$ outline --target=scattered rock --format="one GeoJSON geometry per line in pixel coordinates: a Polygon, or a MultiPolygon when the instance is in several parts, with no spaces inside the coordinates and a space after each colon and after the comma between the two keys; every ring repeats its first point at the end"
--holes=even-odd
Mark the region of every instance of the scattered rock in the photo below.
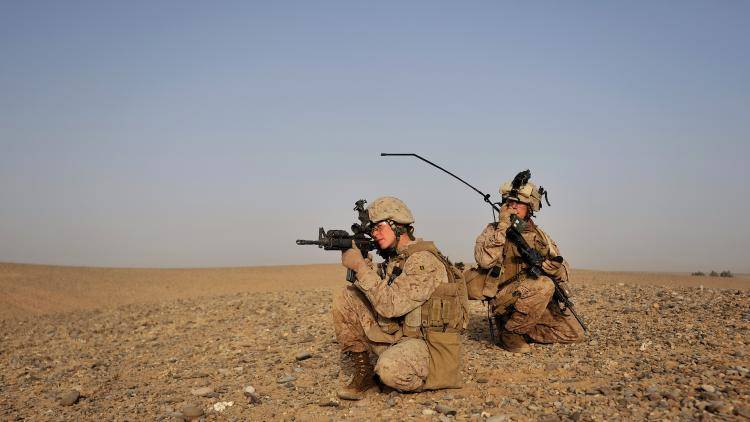
{"type": "Polygon", "coordinates": [[[704,384],[699,387],[700,390],[710,393],[714,393],[716,390],[714,386],[708,384],[704,384]]]}
{"type": "Polygon", "coordinates": [[[204,415],[204,413],[203,409],[195,405],[186,405],[182,410],[182,414],[188,418],[196,418],[200,417],[204,415]]]}
{"type": "Polygon", "coordinates": [[[213,404],[213,407],[214,411],[221,413],[222,412],[228,407],[229,407],[233,406],[234,402],[230,401],[228,402],[218,402],[213,404]]]}
{"type": "Polygon", "coordinates": [[[213,388],[209,387],[201,387],[199,388],[193,389],[191,390],[191,394],[198,396],[204,397],[208,397],[212,396],[214,392],[213,388]]]}
{"type": "Polygon", "coordinates": [[[291,382],[296,380],[297,379],[295,376],[287,374],[283,375],[285,376],[280,377],[277,381],[277,383],[282,384],[291,382]]]}
{"type": "Polygon", "coordinates": [[[504,353],[486,342],[489,335],[481,303],[471,302],[471,319],[464,345],[465,388],[409,394],[387,391],[369,394],[361,403],[338,401],[331,393],[353,376],[351,362],[341,353],[330,322],[331,293],[325,289],[209,297],[51,316],[40,316],[11,323],[0,319],[0,380],[10,381],[2,386],[0,413],[22,420],[73,419],[92,420],[122,419],[167,421],[205,418],[209,420],[433,420],[465,422],[535,420],[692,420],[703,419],[748,420],[750,413],[746,403],[750,385],[750,363],[741,351],[750,350],[750,329],[738,316],[750,308],[750,292],[734,295],[710,287],[701,294],[694,288],[649,286],[632,283],[618,289],[613,280],[605,284],[595,283],[580,292],[577,307],[593,328],[584,342],[572,344],[534,345],[534,360],[504,353]],[[62,408],[61,394],[75,389],[81,393],[78,404],[62,408]],[[57,405],[60,415],[48,414],[45,406],[23,404],[25,399],[34,398],[57,405]],[[180,413],[187,400],[194,400],[195,412],[180,413]],[[326,313],[310,312],[305,303],[320,304],[326,313]],[[545,371],[554,375],[554,382],[540,381],[545,371]],[[226,304],[240,299],[243,303],[238,310],[226,304]],[[302,345],[299,339],[309,335],[315,339],[302,345]],[[657,313],[650,305],[655,299],[661,306],[657,313]],[[67,334],[72,328],[79,330],[74,339],[67,334]],[[59,392],[49,386],[65,386],[59,392]],[[645,343],[647,351],[637,351],[645,343]]]}
{"type": "Polygon", "coordinates": [[[735,415],[743,417],[747,419],[750,419],[750,406],[739,406],[735,407],[734,412],[735,415]]]}
{"type": "Polygon", "coordinates": [[[328,400],[323,400],[317,404],[321,407],[338,407],[340,406],[340,402],[336,400],[332,399],[326,399],[328,400]]]}
{"type": "Polygon", "coordinates": [[[438,404],[435,408],[436,411],[442,414],[455,416],[457,412],[456,409],[454,409],[448,406],[442,404],[438,404]]]}
{"type": "Polygon", "coordinates": [[[729,414],[734,410],[733,406],[722,401],[712,401],[706,405],[705,409],[711,413],[722,414],[729,414]]]}
{"type": "Polygon", "coordinates": [[[256,389],[252,386],[246,386],[243,390],[243,394],[247,399],[249,404],[255,404],[260,403],[260,398],[256,391],[256,389]]]}
{"type": "Polygon", "coordinates": [[[80,398],[80,392],[77,390],[72,390],[66,393],[61,397],[60,404],[64,406],[71,406],[76,403],[77,403],[80,398]]]}
{"type": "Polygon", "coordinates": [[[295,356],[295,360],[298,361],[302,361],[308,359],[312,357],[312,354],[308,352],[304,352],[304,351],[299,353],[295,356]]]}

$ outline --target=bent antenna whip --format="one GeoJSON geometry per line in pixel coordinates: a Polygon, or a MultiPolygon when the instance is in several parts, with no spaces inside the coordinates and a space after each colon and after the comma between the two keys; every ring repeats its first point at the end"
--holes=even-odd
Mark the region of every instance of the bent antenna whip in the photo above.
{"type": "Polygon", "coordinates": [[[475,187],[459,177],[453,173],[434,163],[424,158],[417,154],[411,153],[381,153],[380,155],[384,157],[393,156],[411,156],[416,158],[427,163],[432,166],[444,172],[458,180],[476,192],[483,197],[484,201],[488,203],[492,207],[493,213],[493,221],[496,221],[495,215],[495,211],[500,212],[500,209],[492,202],[490,198],[490,194],[486,194],[479,190],[475,187]]]}

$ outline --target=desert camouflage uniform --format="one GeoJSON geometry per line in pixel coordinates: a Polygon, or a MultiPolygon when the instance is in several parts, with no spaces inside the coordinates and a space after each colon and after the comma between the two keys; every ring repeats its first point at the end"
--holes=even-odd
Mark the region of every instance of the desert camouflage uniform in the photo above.
{"type": "MultiPolygon", "coordinates": [[[[504,227],[497,229],[495,223],[488,225],[476,239],[475,248],[475,258],[480,268],[488,269],[499,265],[503,270],[501,276],[495,282],[500,289],[495,296],[494,304],[512,304],[506,308],[502,305],[495,307],[495,313],[506,318],[505,329],[514,333],[524,335],[539,343],[574,342],[583,338],[583,329],[571,314],[561,315],[557,304],[551,302],[554,291],[554,284],[551,277],[563,282],[568,281],[568,264],[545,260],[542,267],[547,275],[534,279],[526,275],[527,266],[521,257],[515,245],[505,239],[504,227]]],[[[557,246],[541,228],[528,219],[522,234],[527,243],[545,257],[551,258],[560,254],[557,246]]]]}
{"type": "MultiPolygon", "coordinates": [[[[357,272],[357,279],[354,284],[344,288],[334,300],[332,313],[336,337],[343,352],[358,352],[371,351],[379,355],[375,370],[384,384],[402,391],[416,391],[421,389],[429,373],[430,356],[426,342],[419,336],[405,336],[402,328],[403,317],[422,305],[430,298],[441,283],[449,283],[446,267],[435,255],[426,251],[419,251],[409,256],[403,264],[403,272],[393,280],[391,285],[387,285],[398,259],[391,259],[377,266],[369,262],[369,266],[357,272]]],[[[406,247],[399,247],[398,251],[401,255],[406,247]]]]}

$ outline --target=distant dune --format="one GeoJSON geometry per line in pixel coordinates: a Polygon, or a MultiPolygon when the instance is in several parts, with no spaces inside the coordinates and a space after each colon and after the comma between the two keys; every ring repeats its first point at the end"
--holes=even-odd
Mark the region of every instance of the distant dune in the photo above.
{"type": "MultiPolygon", "coordinates": [[[[345,285],[343,267],[331,264],[255,267],[181,269],[138,269],[75,267],[0,263],[0,319],[81,310],[114,307],[126,304],[150,303],[180,299],[225,295],[235,293],[263,292],[320,289],[333,289],[345,285]]],[[[702,285],[709,287],[741,289],[750,289],[750,277],[746,276],[732,278],[696,277],[678,273],[612,272],[585,270],[574,270],[573,283],[577,285],[621,283],[644,285],[696,287],[702,285]]]]}

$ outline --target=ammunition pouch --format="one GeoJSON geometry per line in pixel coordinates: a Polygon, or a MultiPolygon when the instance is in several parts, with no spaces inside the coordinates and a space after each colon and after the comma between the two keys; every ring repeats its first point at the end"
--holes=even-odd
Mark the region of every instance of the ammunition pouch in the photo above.
{"type": "Polygon", "coordinates": [[[425,339],[430,356],[428,376],[422,389],[430,390],[446,388],[461,388],[462,381],[460,374],[461,350],[460,336],[458,332],[425,331],[425,339]]]}
{"type": "Polygon", "coordinates": [[[421,306],[421,327],[426,330],[435,331],[445,331],[462,332],[464,328],[463,325],[464,320],[463,297],[466,293],[465,288],[461,283],[444,283],[438,286],[428,301],[421,306]]]}

